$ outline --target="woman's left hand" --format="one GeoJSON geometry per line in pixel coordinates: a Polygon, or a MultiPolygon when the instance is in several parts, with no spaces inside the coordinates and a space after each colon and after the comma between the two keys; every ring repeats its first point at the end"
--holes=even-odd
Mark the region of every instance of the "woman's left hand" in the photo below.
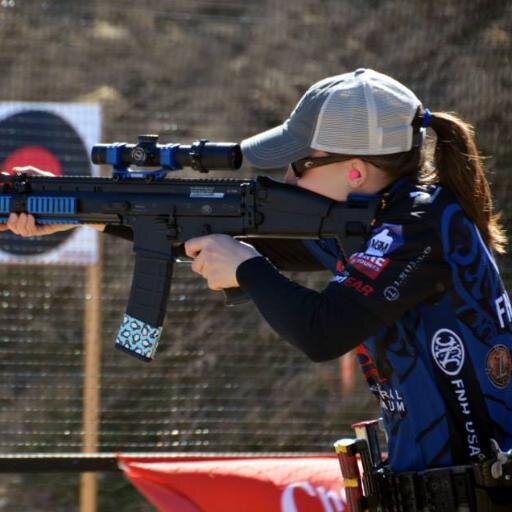
{"type": "Polygon", "coordinates": [[[217,290],[234,287],[238,287],[238,283],[236,279],[236,270],[241,263],[247,260],[260,255],[251,245],[238,241],[227,235],[221,235],[215,234],[189,239],[185,244],[185,251],[188,256],[194,259],[192,266],[192,270],[206,279],[210,289],[217,290]]]}

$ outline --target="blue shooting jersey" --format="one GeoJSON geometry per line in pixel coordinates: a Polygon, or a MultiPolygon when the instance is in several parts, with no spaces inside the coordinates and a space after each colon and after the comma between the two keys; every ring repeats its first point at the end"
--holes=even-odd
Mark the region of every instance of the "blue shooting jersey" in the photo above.
{"type": "Polygon", "coordinates": [[[370,389],[379,401],[388,437],[389,465],[396,472],[470,463],[490,453],[489,439],[494,438],[504,451],[512,448],[512,390],[511,385],[512,309],[493,256],[451,192],[441,187],[420,185],[408,180],[399,180],[385,196],[385,206],[379,213],[364,245],[337,268],[333,282],[343,288],[344,298],[357,302],[361,314],[357,321],[365,323],[365,313],[382,321],[378,331],[357,347],[357,355],[370,389]]]}
{"type": "Polygon", "coordinates": [[[256,257],[243,262],[237,269],[237,281],[276,332],[315,361],[333,359],[355,348],[370,389],[379,402],[388,436],[389,467],[396,472],[421,470],[469,463],[491,455],[490,440],[495,439],[504,451],[512,448],[511,334],[512,309],[493,257],[473,223],[467,218],[453,193],[441,187],[420,185],[412,180],[402,178],[383,191],[383,203],[372,224],[372,229],[358,251],[342,259],[335,240],[309,241],[301,247],[322,268],[328,268],[335,274],[332,282],[321,292],[308,289],[286,278],[271,263],[287,268],[316,269],[296,245],[285,247],[259,247],[266,257],[256,257]]]}

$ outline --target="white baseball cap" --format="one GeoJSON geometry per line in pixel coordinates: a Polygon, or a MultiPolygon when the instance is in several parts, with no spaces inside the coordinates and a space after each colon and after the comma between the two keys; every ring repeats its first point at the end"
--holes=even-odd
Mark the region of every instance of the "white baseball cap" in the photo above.
{"type": "Polygon", "coordinates": [[[411,124],[421,103],[414,93],[399,82],[388,76],[369,69],[360,68],[355,71],[323,79],[311,86],[301,99],[289,117],[283,124],[242,141],[241,146],[244,160],[255,167],[262,168],[281,167],[310,155],[312,148],[330,153],[353,155],[384,155],[409,151],[414,146],[422,145],[425,130],[411,124]]]}

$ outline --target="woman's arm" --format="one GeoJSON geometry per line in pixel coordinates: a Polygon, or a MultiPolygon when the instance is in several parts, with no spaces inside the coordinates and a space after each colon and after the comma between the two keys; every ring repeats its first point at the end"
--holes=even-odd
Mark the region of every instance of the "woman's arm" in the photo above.
{"type": "Polygon", "coordinates": [[[319,362],[339,357],[354,348],[367,338],[377,333],[385,324],[382,320],[351,297],[348,289],[335,282],[331,283],[321,292],[309,289],[286,278],[263,257],[255,257],[241,263],[236,272],[237,281],[243,291],[249,295],[267,322],[279,335],[306,354],[311,360],[319,362]]]}

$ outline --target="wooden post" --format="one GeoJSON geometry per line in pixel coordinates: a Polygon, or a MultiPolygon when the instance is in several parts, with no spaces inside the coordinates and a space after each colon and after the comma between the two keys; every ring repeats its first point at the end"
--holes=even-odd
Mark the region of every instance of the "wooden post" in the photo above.
{"type": "MultiPolygon", "coordinates": [[[[82,453],[98,452],[98,428],[100,417],[100,388],[101,366],[101,323],[102,319],[101,308],[101,255],[102,237],[100,236],[98,242],[98,262],[86,268],[86,292],[84,314],[84,373],[83,396],[83,428],[82,453]]],[[[80,512],[97,512],[97,473],[81,473],[80,486],[80,512]]]]}

